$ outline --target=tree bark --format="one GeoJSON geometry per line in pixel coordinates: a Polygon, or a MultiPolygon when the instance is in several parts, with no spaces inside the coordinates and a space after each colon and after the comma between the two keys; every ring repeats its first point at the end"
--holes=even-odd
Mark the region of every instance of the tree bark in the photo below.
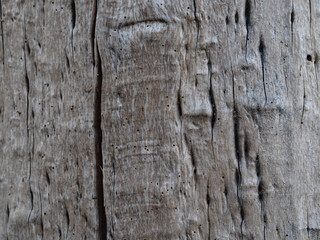
{"type": "Polygon", "coordinates": [[[320,191],[319,158],[320,154],[319,127],[319,38],[320,3],[316,0],[269,0],[265,1],[247,0],[122,0],[18,1],[1,0],[0,5],[1,14],[0,61],[1,84],[0,93],[0,239],[220,239],[320,239],[320,191]]]}

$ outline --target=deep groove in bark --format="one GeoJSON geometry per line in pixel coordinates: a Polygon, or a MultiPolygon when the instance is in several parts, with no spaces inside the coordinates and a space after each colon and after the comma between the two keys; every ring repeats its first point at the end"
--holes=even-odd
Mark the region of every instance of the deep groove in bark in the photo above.
{"type": "Polygon", "coordinates": [[[265,45],[262,37],[260,37],[259,51],[261,60],[261,68],[262,74],[263,86],[265,98],[265,104],[267,104],[267,95],[266,91],[265,76],[265,45]]]}
{"type": "Polygon", "coordinates": [[[210,218],[210,200],[211,202],[210,197],[209,190],[209,186],[207,186],[206,202],[207,204],[207,213],[208,229],[208,240],[212,239],[211,238],[211,233],[210,218]]]}
{"type": "Polygon", "coordinates": [[[236,107],[234,107],[233,113],[234,131],[234,135],[235,153],[238,164],[238,166],[240,174],[240,179],[241,177],[241,171],[240,167],[241,165],[241,161],[242,153],[240,145],[239,128],[239,120],[238,111],[236,107]]]}
{"type": "Polygon", "coordinates": [[[310,16],[309,21],[310,32],[311,32],[312,26],[312,5],[311,0],[309,0],[309,18],[310,16]]]}
{"type": "Polygon", "coordinates": [[[213,131],[216,121],[217,113],[216,106],[214,98],[213,90],[212,85],[212,65],[210,56],[208,52],[207,53],[207,59],[208,59],[207,63],[209,79],[210,83],[209,94],[209,99],[211,106],[212,110],[211,125],[211,139],[213,142],[213,131]]]}
{"type": "Polygon", "coordinates": [[[246,56],[247,54],[247,50],[248,46],[247,48],[249,37],[249,30],[251,22],[250,23],[251,17],[251,4],[250,0],[246,0],[245,5],[245,12],[244,16],[245,15],[246,31],[247,31],[246,34],[246,56]]]}
{"type": "Polygon", "coordinates": [[[304,115],[305,111],[305,102],[306,98],[305,87],[304,85],[304,89],[303,102],[302,109],[301,120],[301,124],[303,124],[304,115]]]}
{"type": "Polygon", "coordinates": [[[193,0],[194,8],[194,18],[196,23],[197,35],[197,45],[198,45],[200,30],[200,21],[197,15],[197,5],[196,1],[198,0],[193,0]]]}
{"type": "Polygon", "coordinates": [[[107,225],[106,220],[106,216],[104,202],[103,176],[103,165],[102,144],[102,140],[101,117],[101,100],[102,82],[103,78],[102,73],[102,65],[99,50],[97,45],[97,76],[95,96],[94,107],[94,120],[95,142],[95,146],[96,168],[96,184],[97,206],[98,216],[99,228],[98,226],[99,232],[99,236],[100,240],[106,239],[106,229],[107,225]]]}
{"type": "Polygon", "coordinates": [[[4,35],[3,28],[2,13],[2,1],[0,0],[0,19],[1,17],[0,21],[1,33],[2,43],[3,59],[3,66],[5,62],[5,54],[4,50],[5,52],[4,41],[4,35]]]}
{"type": "Polygon", "coordinates": [[[97,15],[98,4],[98,0],[95,0],[93,4],[92,18],[91,29],[91,46],[92,56],[93,66],[95,66],[95,52],[94,48],[95,36],[96,23],[97,15]]]}
{"type": "Polygon", "coordinates": [[[71,17],[72,29],[76,28],[75,27],[76,21],[76,11],[75,0],[71,0],[71,17]]]}
{"type": "Polygon", "coordinates": [[[182,111],[181,98],[180,89],[177,94],[177,105],[178,115],[181,120],[182,115],[182,111]]]}
{"type": "Polygon", "coordinates": [[[292,6],[291,15],[290,14],[291,29],[291,46],[293,46],[293,32],[295,17],[294,6],[292,6]]]}

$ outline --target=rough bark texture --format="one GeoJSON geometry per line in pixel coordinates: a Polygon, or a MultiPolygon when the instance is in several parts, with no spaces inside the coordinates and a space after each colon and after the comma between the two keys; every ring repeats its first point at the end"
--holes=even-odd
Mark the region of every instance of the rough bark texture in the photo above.
{"type": "Polygon", "coordinates": [[[320,2],[316,0],[106,0],[42,0],[1,0],[0,71],[1,75],[0,102],[0,239],[190,239],[194,240],[261,239],[320,239],[319,110],[319,68],[320,2]]]}

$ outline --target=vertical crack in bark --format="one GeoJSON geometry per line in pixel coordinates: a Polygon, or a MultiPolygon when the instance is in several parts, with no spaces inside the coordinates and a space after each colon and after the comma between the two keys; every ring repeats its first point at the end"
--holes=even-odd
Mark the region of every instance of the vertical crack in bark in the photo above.
{"type": "Polygon", "coordinates": [[[197,39],[196,48],[198,45],[200,30],[200,21],[197,15],[197,4],[196,0],[193,0],[194,8],[194,18],[196,23],[197,35],[197,39]]]}
{"type": "Polygon", "coordinates": [[[249,36],[249,30],[251,22],[250,23],[251,19],[251,4],[250,0],[246,0],[245,5],[245,12],[244,16],[245,15],[246,31],[247,31],[246,36],[246,57],[247,55],[247,51],[249,36]]]}
{"type": "MultiPolygon", "coordinates": [[[[1,16],[0,23],[1,32],[2,44],[3,60],[3,66],[5,63],[5,53],[4,38],[3,25],[2,10],[2,1],[0,0],[0,18],[1,16]]],[[[5,71],[5,68],[4,69],[5,71]]]]}
{"type": "Polygon", "coordinates": [[[236,169],[235,176],[235,180],[237,188],[237,198],[239,206],[241,221],[240,226],[241,236],[243,239],[243,230],[244,214],[244,210],[242,204],[240,193],[241,182],[242,180],[241,166],[242,150],[241,151],[239,132],[240,131],[239,126],[239,115],[238,110],[236,104],[234,104],[233,116],[234,128],[234,135],[235,153],[238,164],[238,168],[236,169]]]}
{"type": "Polygon", "coordinates": [[[40,219],[41,235],[41,239],[44,239],[44,229],[43,216],[43,212],[42,199],[41,194],[39,194],[40,200],[40,219]]]}
{"type": "Polygon", "coordinates": [[[97,18],[98,0],[95,0],[93,4],[92,18],[91,27],[91,34],[90,32],[91,36],[91,46],[92,56],[93,66],[95,66],[95,52],[94,47],[95,37],[96,21],[97,18]]]}
{"type": "Polygon", "coordinates": [[[74,34],[74,30],[76,22],[76,8],[75,1],[73,0],[71,0],[70,6],[71,10],[71,23],[72,27],[71,38],[72,54],[73,58],[74,57],[74,53],[73,55],[74,49],[73,40],[74,34]]]}
{"type": "Polygon", "coordinates": [[[291,27],[291,49],[293,49],[293,32],[295,17],[294,6],[292,3],[292,8],[290,17],[291,27]]]}
{"type": "Polygon", "coordinates": [[[303,124],[304,115],[305,111],[305,104],[306,96],[305,87],[305,83],[303,87],[304,87],[303,103],[302,109],[301,120],[301,124],[303,124]]]}
{"type": "Polygon", "coordinates": [[[197,171],[197,166],[196,159],[194,151],[192,147],[192,144],[190,144],[190,153],[191,161],[193,168],[193,173],[195,184],[195,190],[196,192],[198,182],[197,171]]]}
{"type": "Polygon", "coordinates": [[[259,51],[261,60],[261,66],[262,70],[261,68],[262,73],[263,87],[265,98],[265,104],[267,104],[267,95],[266,91],[265,76],[265,45],[262,37],[260,37],[259,51]]]}
{"type": "Polygon", "coordinates": [[[106,216],[104,202],[103,174],[103,165],[102,144],[102,140],[101,117],[101,96],[103,75],[102,74],[102,65],[99,50],[97,45],[97,76],[95,96],[94,107],[94,120],[95,142],[96,168],[96,185],[97,205],[99,228],[99,236],[100,240],[106,240],[106,227],[107,223],[106,220],[106,216]]]}
{"type": "Polygon", "coordinates": [[[71,16],[72,30],[74,30],[76,22],[76,11],[75,0],[71,0],[71,16]]]}
{"type": "Polygon", "coordinates": [[[97,14],[98,0],[95,0],[93,4],[92,20],[91,27],[91,31],[90,35],[93,63],[94,68],[97,62],[97,73],[95,94],[94,107],[94,121],[95,143],[96,171],[96,188],[97,206],[98,222],[99,240],[105,240],[107,235],[107,221],[104,202],[103,171],[103,164],[102,141],[101,114],[101,104],[102,84],[103,78],[101,57],[99,51],[98,43],[95,47],[95,40],[96,22],[97,14]],[[97,60],[95,58],[95,48],[97,52],[97,60]]]}
{"type": "Polygon", "coordinates": [[[210,200],[211,202],[209,191],[209,185],[208,183],[207,188],[206,200],[207,206],[207,213],[208,229],[208,240],[212,239],[211,238],[211,229],[210,214],[210,200]]]}
{"type": "Polygon", "coordinates": [[[309,0],[309,20],[310,34],[312,33],[312,5],[311,0],[309,0]]]}
{"type": "Polygon", "coordinates": [[[30,219],[34,206],[34,198],[33,194],[31,181],[32,169],[32,158],[31,153],[28,149],[29,149],[30,140],[29,139],[29,97],[30,87],[30,83],[27,70],[27,64],[26,49],[27,45],[26,26],[25,18],[24,20],[24,48],[23,46],[24,53],[23,51],[24,57],[24,67],[25,75],[26,95],[26,121],[27,143],[27,147],[29,164],[29,175],[28,179],[29,189],[30,194],[31,208],[28,217],[28,226],[30,223],[30,219]]]}
{"type": "Polygon", "coordinates": [[[207,62],[208,72],[210,84],[209,93],[209,99],[211,106],[212,110],[211,125],[211,140],[213,143],[213,131],[215,124],[217,116],[217,112],[216,105],[215,103],[213,90],[212,85],[212,64],[209,52],[207,51],[206,53],[208,61],[207,62]]]}
{"type": "Polygon", "coordinates": [[[317,92],[319,91],[319,87],[318,74],[318,70],[319,56],[316,52],[315,54],[314,67],[316,79],[317,87],[317,92]]]}

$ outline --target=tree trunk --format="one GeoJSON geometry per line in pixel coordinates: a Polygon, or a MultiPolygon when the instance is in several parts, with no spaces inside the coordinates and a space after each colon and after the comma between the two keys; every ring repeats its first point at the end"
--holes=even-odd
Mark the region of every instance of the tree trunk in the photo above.
{"type": "Polygon", "coordinates": [[[137,239],[141,240],[172,239],[212,240],[243,239],[320,239],[320,191],[319,158],[320,154],[319,101],[319,39],[320,2],[316,0],[234,0],[95,0],[45,1],[1,0],[0,5],[1,13],[0,62],[1,83],[0,94],[0,239],[137,239]]]}

